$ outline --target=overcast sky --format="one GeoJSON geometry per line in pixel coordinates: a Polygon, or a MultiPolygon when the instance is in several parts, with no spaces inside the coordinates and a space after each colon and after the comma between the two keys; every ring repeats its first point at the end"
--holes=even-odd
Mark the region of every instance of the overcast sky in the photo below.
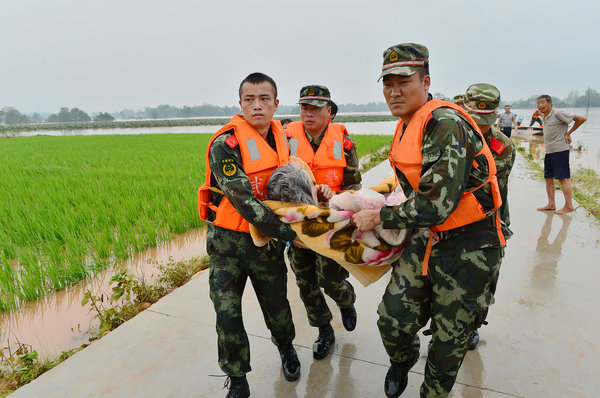
{"type": "Polygon", "coordinates": [[[588,86],[600,90],[600,52],[598,42],[600,4],[597,0],[541,1],[434,0],[410,1],[353,1],[304,0],[296,2],[281,0],[266,1],[218,0],[0,0],[0,107],[12,106],[24,112],[57,112],[61,106],[78,107],[88,112],[117,111],[125,108],[140,109],[161,104],[184,105],[211,104],[237,106],[237,89],[240,81],[251,72],[260,71],[272,76],[278,84],[281,104],[295,104],[302,84],[328,85],[337,103],[362,103],[383,101],[379,77],[383,50],[391,45],[406,42],[424,43],[430,50],[431,92],[441,92],[450,97],[463,92],[472,83],[483,82],[496,84],[505,100],[514,100],[544,93],[563,98],[573,89],[583,92],[588,86]]]}

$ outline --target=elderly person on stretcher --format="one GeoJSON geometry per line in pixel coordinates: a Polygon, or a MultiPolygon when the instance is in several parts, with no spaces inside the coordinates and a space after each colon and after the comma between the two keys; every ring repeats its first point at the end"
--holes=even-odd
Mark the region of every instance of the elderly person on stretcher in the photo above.
{"type": "MultiPolygon", "coordinates": [[[[349,271],[365,286],[378,279],[388,270],[391,263],[399,257],[408,240],[409,230],[384,229],[380,226],[371,231],[362,232],[350,222],[353,213],[366,209],[379,209],[385,205],[394,206],[403,202],[407,199],[392,177],[376,187],[354,191],[345,191],[333,196],[329,187],[315,185],[311,170],[300,160],[295,160],[275,170],[272,174],[267,187],[267,198],[265,202],[280,218],[295,230],[299,238],[306,247],[320,254],[333,259],[349,271]]],[[[251,228],[251,233],[257,246],[264,245],[269,241],[255,229],[251,228]]]]}

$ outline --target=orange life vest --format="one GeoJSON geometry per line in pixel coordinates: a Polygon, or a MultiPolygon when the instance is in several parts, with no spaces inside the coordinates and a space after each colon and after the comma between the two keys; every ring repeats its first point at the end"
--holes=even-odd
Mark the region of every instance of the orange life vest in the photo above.
{"type": "MultiPolygon", "coordinates": [[[[446,231],[470,224],[483,219],[496,210],[496,221],[498,234],[501,244],[505,245],[505,241],[501,231],[499,216],[497,210],[502,203],[496,175],[496,167],[490,150],[482,134],[479,130],[475,122],[468,113],[458,106],[449,102],[434,99],[427,102],[413,115],[402,136],[403,123],[402,119],[398,122],[389,156],[392,167],[401,171],[406,177],[414,191],[418,193],[418,187],[421,176],[423,158],[422,151],[423,131],[430,119],[434,110],[441,107],[448,107],[456,110],[465,118],[481,138],[483,146],[476,156],[483,154],[486,157],[489,169],[489,177],[483,184],[463,193],[457,207],[444,223],[430,228],[430,236],[423,264],[423,275],[427,275],[427,267],[433,238],[439,239],[435,232],[446,231]],[[484,186],[490,184],[494,206],[487,214],[473,193],[484,186]]],[[[473,163],[474,167],[479,167],[474,159],[473,163]]]]}
{"type": "Polygon", "coordinates": [[[318,149],[315,153],[309,142],[305,132],[304,125],[300,120],[289,124],[287,128],[287,134],[289,138],[290,156],[297,156],[307,163],[313,172],[317,184],[326,184],[334,191],[340,191],[342,187],[344,171],[347,165],[344,153],[344,148],[349,149],[355,144],[347,138],[348,134],[344,125],[333,123],[329,123],[326,131],[318,149]]]}
{"type": "MultiPolygon", "coordinates": [[[[207,147],[206,160],[206,183],[198,189],[198,202],[200,219],[207,220],[209,208],[216,212],[216,218],[212,223],[217,226],[231,230],[249,233],[249,224],[235,209],[225,195],[217,207],[211,201],[211,191],[221,192],[211,186],[211,171],[209,163],[209,156],[211,145],[216,138],[225,132],[233,129],[234,134],[225,141],[232,149],[239,145],[242,161],[243,170],[250,180],[253,192],[259,199],[264,200],[266,192],[265,188],[274,169],[288,163],[289,157],[289,149],[285,132],[278,120],[271,120],[271,127],[276,143],[277,152],[274,151],[256,129],[246,122],[241,115],[235,115],[230,122],[213,135],[207,147]]],[[[224,162],[224,172],[232,175],[236,172],[235,167],[224,162]]]]}
{"type": "Polygon", "coordinates": [[[537,110],[533,113],[533,116],[531,117],[536,118],[540,118],[542,114],[541,111],[537,110]]]}

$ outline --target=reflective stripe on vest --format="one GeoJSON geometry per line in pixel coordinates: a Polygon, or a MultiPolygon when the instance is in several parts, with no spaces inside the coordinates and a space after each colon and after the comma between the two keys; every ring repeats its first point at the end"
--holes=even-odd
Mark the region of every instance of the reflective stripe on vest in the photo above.
{"type": "Polygon", "coordinates": [[[290,155],[297,156],[306,162],[314,173],[317,184],[323,184],[327,185],[334,191],[340,191],[343,183],[344,170],[347,165],[343,150],[343,145],[344,135],[347,134],[345,126],[334,123],[329,123],[319,147],[315,153],[306,136],[303,123],[299,121],[288,124],[287,130],[289,138],[290,155]]]}
{"type": "MultiPolygon", "coordinates": [[[[403,134],[402,135],[403,123],[401,119],[398,123],[389,156],[392,168],[402,172],[415,192],[418,192],[418,187],[421,177],[423,158],[422,151],[423,131],[432,116],[432,112],[436,109],[443,107],[451,108],[457,111],[465,118],[482,141],[482,148],[475,156],[483,154],[486,158],[489,169],[488,179],[482,184],[469,191],[464,192],[456,208],[444,223],[430,228],[430,236],[423,265],[423,275],[427,274],[427,267],[433,238],[438,239],[434,232],[448,231],[483,219],[496,210],[496,221],[499,240],[503,246],[505,241],[501,231],[498,209],[502,203],[496,175],[496,167],[490,150],[483,136],[471,116],[459,106],[445,101],[437,100],[430,100],[423,105],[412,117],[403,134]],[[492,210],[486,214],[474,195],[473,192],[483,187],[486,183],[490,185],[494,206],[492,210]]],[[[475,160],[473,165],[477,167],[475,160]]]]}
{"type": "Polygon", "coordinates": [[[198,201],[200,218],[206,220],[209,208],[217,213],[213,225],[232,230],[249,233],[249,224],[235,209],[229,200],[224,195],[218,207],[210,202],[210,191],[215,189],[210,186],[211,174],[209,163],[209,151],[214,140],[221,134],[233,129],[235,136],[240,144],[240,148],[243,170],[248,177],[252,186],[253,193],[260,199],[264,199],[266,185],[274,169],[288,163],[289,157],[289,148],[287,144],[287,139],[280,122],[276,120],[271,120],[271,127],[276,143],[277,152],[274,151],[256,129],[246,122],[239,114],[232,118],[230,122],[213,135],[207,147],[206,164],[206,182],[198,191],[198,201]]]}

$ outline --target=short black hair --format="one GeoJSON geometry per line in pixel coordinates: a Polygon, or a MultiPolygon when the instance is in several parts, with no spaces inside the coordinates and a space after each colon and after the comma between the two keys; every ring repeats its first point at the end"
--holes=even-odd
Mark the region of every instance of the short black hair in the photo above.
{"type": "Polygon", "coordinates": [[[552,100],[551,96],[547,95],[548,94],[542,94],[544,95],[540,95],[537,99],[537,100],[544,99],[551,104],[552,100]]]}
{"type": "Polygon", "coordinates": [[[284,118],[280,120],[280,121],[282,125],[287,123],[291,123],[292,121],[292,119],[288,118],[284,118]]]}
{"type": "Polygon", "coordinates": [[[425,76],[430,75],[429,69],[429,65],[427,62],[424,66],[420,67],[418,67],[417,72],[417,74],[418,72],[420,77],[422,80],[425,76]]]}
{"type": "Polygon", "coordinates": [[[334,102],[330,101],[331,110],[330,115],[331,113],[331,120],[333,120],[337,114],[338,112],[338,107],[334,102]]]}
{"type": "Polygon", "coordinates": [[[258,84],[265,82],[270,83],[273,89],[275,99],[277,99],[277,87],[275,82],[272,78],[265,74],[258,72],[249,74],[240,84],[239,89],[239,96],[241,100],[242,89],[243,83],[258,84]]]}

